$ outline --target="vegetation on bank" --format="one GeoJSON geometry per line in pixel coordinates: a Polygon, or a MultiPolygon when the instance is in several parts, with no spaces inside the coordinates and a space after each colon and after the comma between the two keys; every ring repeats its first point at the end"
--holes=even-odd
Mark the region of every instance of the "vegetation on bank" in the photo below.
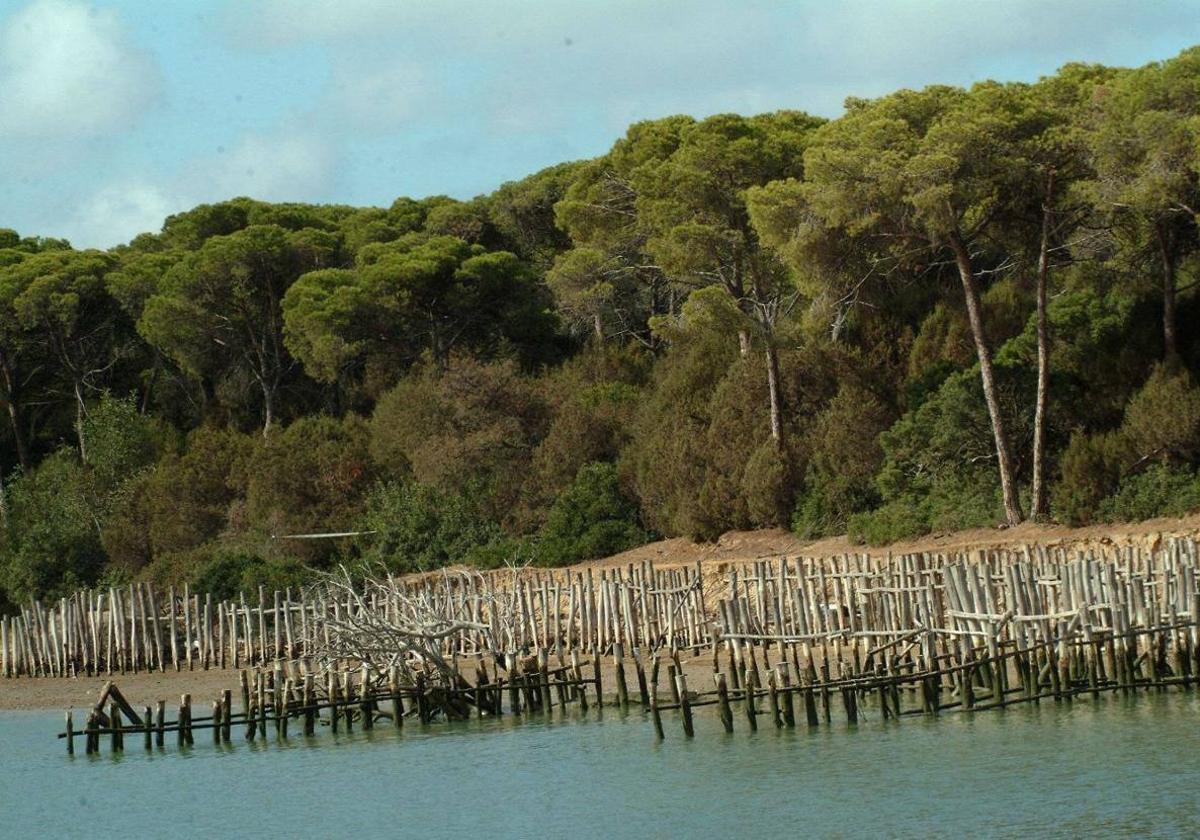
{"type": "Polygon", "coordinates": [[[268,204],[242,197],[168,217],[160,231],[103,252],[0,230],[0,604],[138,577],[227,592],[261,583],[285,586],[344,557],[367,558],[403,572],[460,560],[488,567],[512,559],[558,565],[609,554],[663,535],[713,539],[726,529],[783,526],[812,537],[844,532],[872,544],[940,530],[1048,517],[1074,524],[1182,513],[1200,507],[1200,329],[1200,47],[1135,71],[1074,64],[1034,84],[981,83],[968,90],[942,86],[847,102],[844,116],[828,122],[797,112],[638,122],[603,157],[555,166],[470,201],[398,198],[389,208],[268,204]],[[288,540],[290,534],[365,531],[339,540],[288,540]]]}

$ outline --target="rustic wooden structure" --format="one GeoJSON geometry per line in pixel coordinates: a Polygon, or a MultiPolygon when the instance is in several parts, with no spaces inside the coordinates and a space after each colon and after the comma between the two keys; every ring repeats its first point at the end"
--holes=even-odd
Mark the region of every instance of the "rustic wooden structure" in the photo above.
{"type": "MultiPolygon", "coordinates": [[[[727,732],[736,728],[738,703],[747,727],[829,724],[837,716],[852,724],[870,714],[897,720],[907,715],[1002,708],[1019,703],[1192,686],[1200,676],[1200,589],[1197,582],[1197,542],[1169,537],[1150,546],[1073,551],[1044,546],[947,554],[853,555],[831,558],[771,558],[725,567],[706,580],[703,567],[503,572],[495,574],[447,572],[394,582],[396,590],[453,629],[437,636],[440,657],[453,664],[448,681],[409,668],[403,677],[373,661],[310,659],[347,611],[385,616],[399,607],[388,595],[331,600],[260,591],[253,606],[243,598],[220,602],[188,592],[159,598],[145,586],[80,594],[51,606],[30,603],[18,617],[0,622],[1,667],[6,676],[199,667],[254,668],[242,687],[241,712],[220,697],[210,717],[194,717],[188,700],[174,724],[154,723],[155,737],[174,730],[185,743],[195,728],[246,725],[253,734],[298,718],[307,734],[323,712],[330,727],[373,726],[378,719],[461,717],[471,714],[528,713],[570,703],[586,710],[590,685],[594,702],[639,703],[663,733],[662,713],[678,709],[685,733],[692,733],[694,709],[715,704],[727,732]],[[712,657],[712,691],[689,689],[680,653],[712,657]],[[610,657],[614,697],[604,696],[601,657],[610,657]],[[585,678],[579,663],[591,659],[593,673],[585,678]]],[[[149,731],[149,715],[94,709],[82,733],[68,725],[67,740],[91,731],[122,744],[124,733],[149,731]]]]}

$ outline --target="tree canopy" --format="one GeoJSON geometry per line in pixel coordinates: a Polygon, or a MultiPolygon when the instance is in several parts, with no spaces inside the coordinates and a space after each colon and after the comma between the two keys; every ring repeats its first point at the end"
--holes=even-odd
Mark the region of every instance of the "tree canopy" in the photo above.
{"type": "Polygon", "coordinates": [[[790,110],[758,115],[673,116],[635,123],[600,157],[558,164],[474,198],[400,197],[386,207],[269,203],[241,196],[171,215],[157,231],[103,252],[0,228],[0,608],[27,597],[136,578],[233,590],[265,580],[288,585],[336,562],[379,562],[398,572],[450,563],[572,563],[666,536],[713,539],[729,529],[787,526],[806,538],[839,533],[877,544],[938,529],[1020,522],[1026,516],[1080,523],[1185,513],[1200,500],[1200,227],[1200,47],[1138,69],[1072,64],[1034,83],[981,82],[969,88],[939,86],[850,101],[832,121],[790,110]],[[358,535],[316,542],[280,538],[323,531],[358,535]]]}

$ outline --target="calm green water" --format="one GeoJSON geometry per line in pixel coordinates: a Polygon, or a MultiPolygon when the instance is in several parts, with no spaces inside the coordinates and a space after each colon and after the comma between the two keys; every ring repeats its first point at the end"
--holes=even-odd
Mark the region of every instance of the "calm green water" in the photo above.
{"type": "Polygon", "coordinates": [[[647,718],[608,710],[581,720],[504,721],[335,735],[323,730],[314,738],[217,748],[198,737],[195,748],[147,754],[133,737],[124,756],[68,757],[54,734],[62,725],[58,713],[0,714],[0,837],[452,837],[720,837],[829,836],[966,837],[1199,836],[1200,832],[1200,700],[1194,695],[1142,696],[1130,701],[1119,698],[939,719],[782,731],[767,727],[725,735],[712,715],[698,716],[696,740],[686,742],[675,718],[667,719],[667,741],[657,744],[647,718]]]}

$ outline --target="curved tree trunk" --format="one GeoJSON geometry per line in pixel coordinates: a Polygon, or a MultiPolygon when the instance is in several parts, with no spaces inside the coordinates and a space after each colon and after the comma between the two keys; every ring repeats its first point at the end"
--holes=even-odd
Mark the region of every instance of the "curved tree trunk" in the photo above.
{"type": "Polygon", "coordinates": [[[4,482],[5,477],[3,464],[0,464],[0,529],[7,529],[8,525],[8,509],[6,495],[6,490],[4,482]]]}
{"type": "Polygon", "coordinates": [[[779,363],[777,349],[768,334],[766,338],[766,348],[765,353],[767,368],[769,399],[771,437],[777,446],[782,445],[782,405],[779,381],[779,363]]]}
{"type": "Polygon", "coordinates": [[[1164,344],[1164,360],[1170,363],[1176,361],[1178,356],[1176,305],[1176,272],[1175,257],[1169,239],[1169,234],[1159,225],[1156,230],[1162,266],[1162,324],[1164,344]]]}
{"type": "Polygon", "coordinates": [[[1031,505],[1031,516],[1035,518],[1044,517],[1048,514],[1044,474],[1046,409],[1048,396],[1049,340],[1046,308],[1052,206],[1055,174],[1052,169],[1047,176],[1045,200],[1042,222],[1037,273],[1037,308],[1036,321],[1038,354],[1037,361],[1037,386],[1034,424],[1031,505]]]}
{"type": "Polygon", "coordinates": [[[76,404],[76,414],[75,423],[81,460],[84,464],[88,463],[88,455],[84,429],[86,410],[83,394],[82,386],[82,382],[76,381],[74,384],[74,392],[76,404]]]}
{"type": "Polygon", "coordinates": [[[982,384],[994,437],[1005,513],[1008,524],[1016,525],[1023,519],[1014,480],[1011,453],[997,397],[991,357],[984,332],[978,287],[966,245],[956,233],[950,238],[949,243],[954,253],[964,292],[969,320],[980,366],[982,384]]]}
{"type": "Polygon", "coordinates": [[[30,465],[28,459],[25,437],[20,418],[20,412],[17,402],[16,387],[14,376],[5,354],[0,353],[0,374],[3,378],[4,386],[4,393],[7,394],[6,404],[14,442],[18,464],[23,469],[28,469],[30,465]]]}
{"type": "Polygon", "coordinates": [[[274,389],[263,380],[261,384],[264,400],[264,417],[263,436],[266,437],[269,433],[272,427],[274,420],[274,389]]]}

